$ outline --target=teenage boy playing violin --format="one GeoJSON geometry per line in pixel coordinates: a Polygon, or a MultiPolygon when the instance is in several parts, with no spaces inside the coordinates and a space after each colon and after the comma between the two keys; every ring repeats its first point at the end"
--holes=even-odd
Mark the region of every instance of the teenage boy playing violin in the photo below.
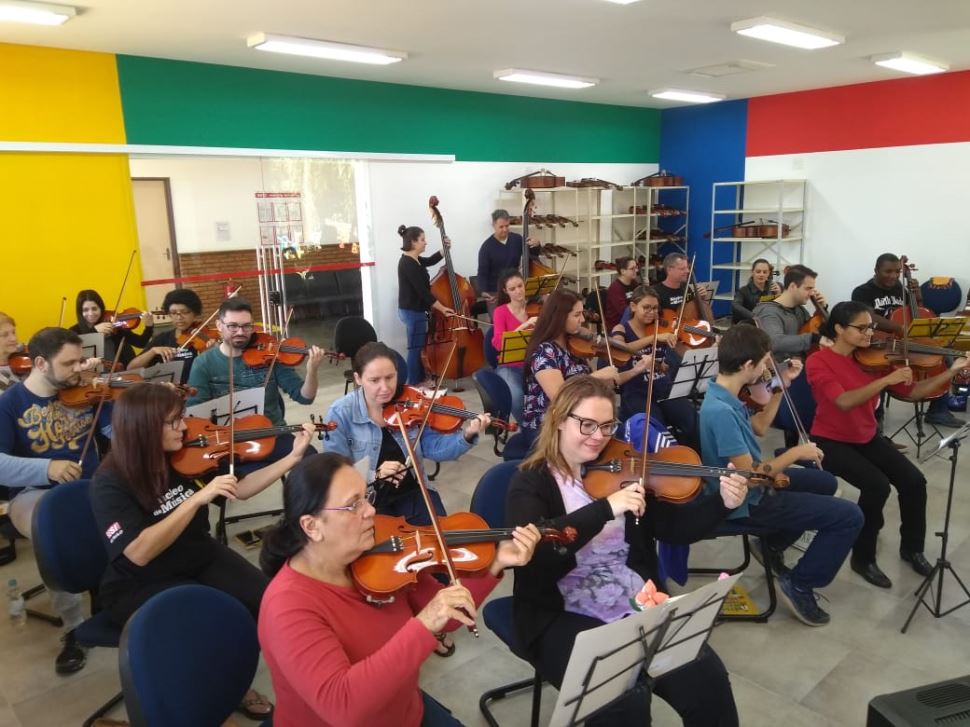
{"type": "MultiPolygon", "coordinates": [[[[815,589],[828,585],[834,578],[849,552],[863,524],[863,517],[858,505],[833,496],[837,483],[834,476],[821,470],[791,467],[797,460],[812,460],[821,463],[822,453],[814,443],[806,442],[764,462],[761,466],[770,473],[784,472],[790,479],[790,487],[767,492],[760,488],[750,488],[742,505],[727,515],[733,524],[777,531],[776,535],[762,539],[761,551],[778,577],[783,598],[799,620],[810,626],[821,626],[829,623],[830,617],[818,604],[815,589]],[[816,530],[817,534],[797,565],[789,571],[784,565],[783,552],[806,530],[816,530]]],[[[762,412],[753,415],[738,397],[741,388],[760,379],[770,359],[771,340],[767,333],[753,326],[739,325],[726,330],[718,347],[719,374],[709,387],[700,410],[700,432],[702,461],[705,465],[722,467],[732,464],[738,469],[751,470],[762,460],[761,448],[756,435],[764,435],[777,412],[782,395],[776,391],[762,412]]],[[[796,361],[781,374],[786,386],[802,372],[801,362],[796,361]]],[[[717,488],[708,485],[711,495],[717,488]]]]}
{"type": "MultiPolygon", "coordinates": [[[[13,385],[0,396],[0,467],[3,485],[20,489],[10,502],[10,519],[19,533],[30,539],[33,511],[50,486],[91,476],[98,464],[98,452],[92,442],[80,461],[81,450],[94,421],[94,407],[70,408],[59,403],[58,392],[79,384],[81,372],[88,363],[82,353],[80,336],[68,330],[53,327],[40,330],[28,341],[28,349],[33,357],[32,368],[26,379],[13,385]]],[[[55,669],[58,674],[64,675],[76,672],[85,666],[85,652],[75,641],[73,631],[83,620],[80,595],[53,590],[48,587],[54,609],[64,622],[64,647],[56,658],[55,669]]],[[[105,436],[110,436],[110,405],[104,405],[97,426],[105,436]]]]}
{"type": "Polygon", "coordinates": [[[202,312],[202,303],[198,295],[191,289],[176,289],[167,293],[163,301],[162,308],[173,320],[173,328],[158,334],[153,337],[145,350],[129,362],[128,368],[148,367],[159,363],[175,360],[184,362],[181,384],[188,381],[192,365],[197,356],[208,347],[214,346],[217,342],[201,333],[189,344],[182,348],[179,342],[180,337],[187,339],[199,324],[202,312]]]}

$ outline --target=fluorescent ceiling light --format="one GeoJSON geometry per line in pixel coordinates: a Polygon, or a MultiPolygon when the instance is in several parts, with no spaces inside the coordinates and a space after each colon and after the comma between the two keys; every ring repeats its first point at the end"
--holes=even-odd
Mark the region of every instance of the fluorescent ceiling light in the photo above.
{"type": "Polygon", "coordinates": [[[634,3],[640,0],[605,0],[615,4],[626,5],[634,3]]]}
{"type": "Polygon", "coordinates": [[[723,100],[727,97],[722,94],[718,94],[677,89],[658,89],[648,92],[652,97],[665,100],[680,101],[690,103],[710,103],[723,100]]]}
{"type": "Polygon", "coordinates": [[[1,0],[0,5],[0,22],[17,22],[50,26],[61,25],[75,16],[77,12],[75,8],[71,6],[50,4],[23,0],[1,0]]]}
{"type": "Polygon", "coordinates": [[[264,51],[326,59],[380,65],[392,64],[407,58],[407,53],[332,42],[288,36],[262,33],[257,33],[247,37],[247,45],[251,48],[264,51]]]}
{"type": "Polygon", "coordinates": [[[870,57],[871,61],[878,65],[895,70],[916,75],[924,75],[943,72],[949,69],[948,64],[933,60],[907,52],[896,52],[870,57]]]}
{"type": "Polygon", "coordinates": [[[844,36],[820,30],[810,27],[762,16],[732,23],[731,30],[741,35],[805,49],[817,49],[841,44],[845,42],[844,36]]]}
{"type": "Polygon", "coordinates": [[[599,79],[568,76],[559,74],[510,68],[493,72],[493,77],[498,80],[564,88],[577,89],[590,87],[599,83],[599,79]]]}

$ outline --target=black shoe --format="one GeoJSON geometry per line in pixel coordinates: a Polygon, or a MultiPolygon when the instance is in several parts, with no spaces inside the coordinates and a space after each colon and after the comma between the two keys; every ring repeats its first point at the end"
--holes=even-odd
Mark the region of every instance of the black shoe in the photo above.
{"type": "Polygon", "coordinates": [[[926,415],[924,421],[935,426],[942,426],[948,428],[958,428],[964,425],[964,421],[954,416],[950,411],[943,409],[944,410],[931,412],[926,415]]]}
{"type": "Polygon", "coordinates": [[[915,572],[922,576],[928,576],[932,572],[933,568],[922,552],[911,552],[904,549],[900,549],[899,554],[902,560],[910,564],[915,572]]]}
{"type": "Polygon", "coordinates": [[[879,568],[875,562],[867,563],[862,563],[854,559],[850,559],[850,565],[851,569],[860,575],[871,584],[881,588],[891,588],[892,584],[891,580],[879,568]]]}
{"type": "Polygon", "coordinates": [[[751,541],[751,552],[753,557],[764,566],[766,557],[768,561],[767,564],[775,576],[779,577],[790,573],[790,569],[785,565],[783,553],[774,549],[760,538],[756,538],[751,541]]]}
{"type": "Polygon", "coordinates": [[[55,665],[55,670],[58,675],[68,675],[79,671],[86,665],[86,648],[77,644],[73,629],[72,631],[66,633],[62,640],[64,645],[61,651],[56,658],[55,665]]]}

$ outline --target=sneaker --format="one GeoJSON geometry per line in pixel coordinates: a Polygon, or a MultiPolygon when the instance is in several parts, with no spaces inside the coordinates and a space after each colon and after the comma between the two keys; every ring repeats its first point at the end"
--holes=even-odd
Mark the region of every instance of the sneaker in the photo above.
{"type": "Polygon", "coordinates": [[[62,637],[63,647],[61,651],[56,658],[55,663],[55,670],[58,675],[68,675],[79,671],[86,665],[86,649],[77,643],[74,630],[68,632],[62,637]]]}
{"type": "Polygon", "coordinates": [[[792,583],[790,573],[778,577],[781,595],[797,619],[810,626],[823,626],[829,623],[831,617],[818,604],[818,599],[822,597],[810,589],[804,590],[798,588],[792,583]]]}
{"type": "Polygon", "coordinates": [[[924,422],[937,426],[942,426],[948,428],[958,428],[964,426],[964,421],[956,417],[947,410],[929,412],[925,417],[924,422]]]}
{"type": "Polygon", "coordinates": [[[775,576],[779,576],[790,573],[790,569],[785,565],[784,558],[784,554],[774,549],[768,545],[760,538],[756,538],[751,541],[751,553],[754,558],[764,566],[766,557],[771,571],[775,576]]]}

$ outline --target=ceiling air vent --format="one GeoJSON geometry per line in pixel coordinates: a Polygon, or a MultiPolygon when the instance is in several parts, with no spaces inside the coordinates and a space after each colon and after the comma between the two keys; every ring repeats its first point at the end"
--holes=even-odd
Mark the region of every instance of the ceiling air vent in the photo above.
{"type": "Polygon", "coordinates": [[[710,65],[687,70],[683,72],[693,75],[708,78],[717,78],[745,73],[771,68],[774,64],[745,60],[736,60],[723,63],[710,65]]]}

